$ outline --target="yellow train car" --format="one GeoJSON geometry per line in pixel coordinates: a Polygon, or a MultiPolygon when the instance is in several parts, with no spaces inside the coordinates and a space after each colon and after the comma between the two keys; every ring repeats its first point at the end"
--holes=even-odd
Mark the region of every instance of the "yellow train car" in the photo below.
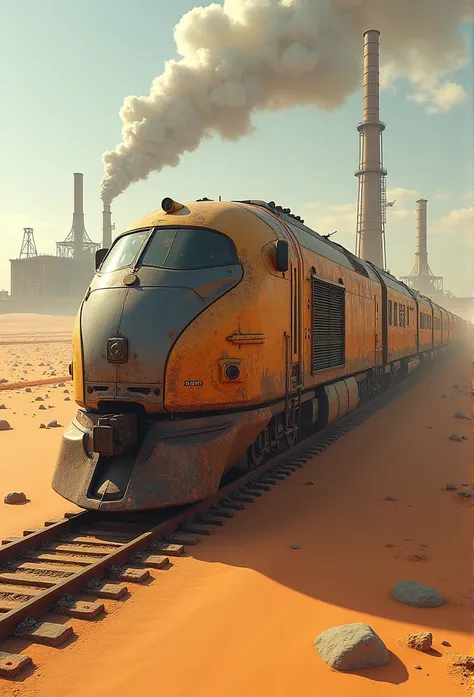
{"type": "Polygon", "coordinates": [[[142,218],[129,230],[118,236],[109,250],[99,250],[96,256],[97,270],[81,304],[74,327],[72,371],[77,414],[65,430],[53,479],[54,490],[83,508],[110,511],[139,510],[185,504],[208,497],[217,490],[223,474],[233,467],[253,469],[273,452],[294,443],[296,439],[337,420],[418,367],[421,360],[462,335],[459,320],[369,262],[362,261],[340,245],[308,228],[303,220],[271,202],[256,201],[220,202],[204,200],[183,204],[164,198],[161,209],[142,218]]]}

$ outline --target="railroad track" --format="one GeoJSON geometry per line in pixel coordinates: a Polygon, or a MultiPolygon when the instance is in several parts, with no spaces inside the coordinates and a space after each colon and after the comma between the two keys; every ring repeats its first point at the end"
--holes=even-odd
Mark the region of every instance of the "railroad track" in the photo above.
{"type": "MultiPolygon", "coordinates": [[[[225,485],[212,497],[202,502],[178,509],[118,517],[89,511],[72,514],[66,513],[64,518],[48,520],[41,529],[24,529],[22,538],[4,538],[0,547],[0,642],[11,636],[24,638],[29,642],[58,646],[70,640],[73,634],[72,626],[39,620],[48,612],[86,620],[93,619],[105,611],[104,599],[117,600],[124,598],[128,592],[127,584],[143,583],[150,577],[152,569],[162,574],[171,568],[170,557],[176,557],[224,524],[238,512],[311,459],[322,454],[325,449],[408,389],[433,366],[431,362],[391,390],[380,395],[333,425],[309,437],[252,471],[225,485]],[[89,600],[80,600],[74,594],[85,595],[89,600]]],[[[33,664],[29,655],[0,652],[0,677],[12,678],[33,664]]]]}

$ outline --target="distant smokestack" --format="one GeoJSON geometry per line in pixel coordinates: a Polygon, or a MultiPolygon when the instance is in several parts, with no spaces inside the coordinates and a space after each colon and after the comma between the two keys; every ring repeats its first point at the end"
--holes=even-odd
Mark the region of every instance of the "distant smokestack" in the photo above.
{"type": "Polygon", "coordinates": [[[112,233],[111,212],[111,208],[109,203],[103,203],[103,229],[102,227],[103,234],[103,240],[102,244],[103,248],[109,249],[112,243],[112,233]]]}
{"type": "Polygon", "coordinates": [[[400,278],[409,286],[414,288],[430,297],[442,297],[444,281],[442,276],[434,276],[429,266],[428,260],[427,241],[427,199],[420,199],[416,201],[416,239],[415,262],[414,266],[409,276],[400,278]]]}
{"type": "Polygon", "coordinates": [[[420,199],[416,201],[416,241],[415,264],[414,271],[416,275],[422,275],[431,274],[428,263],[427,240],[427,199],[420,199]]]}
{"type": "Polygon", "coordinates": [[[73,225],[73,255],[76,259],[81,257],[83,250],[83,246],[85,235],[84,213],[83,204],[83,173],[74,173],[74,202],[73,225]]]}
{"type": "Polygon", "coordinates": [[[369,30],[364,33],[364,73],[363,96],[363,120],[357,126],[360,136],[359,170],[355,173],[359,180],[359,188],[357,214],[357,254],[363,259],[370,261],[381,268],[385,268],[384,232],[386,198],[385,187],[386,172],[383,167],[381,135],[386,126],[380,121],[379,98],[379,30],[369,30]]]}

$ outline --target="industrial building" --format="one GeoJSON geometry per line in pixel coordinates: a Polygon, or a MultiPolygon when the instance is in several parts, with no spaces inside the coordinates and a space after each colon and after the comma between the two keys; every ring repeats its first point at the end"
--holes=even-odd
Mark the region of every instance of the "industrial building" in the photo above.
{"type": "Polygon", "coordinates": [[[28,311],[32,312],[51,311],[71,311],[75,312],[94,274],[95,268],[95,252],[101,245],[92,241],[87,234],[84,222],[83,199],[83,173],[74,173],[74,209],[72,227],[66,239],[56,244],[56,255],[38,254],[32,228],[24,228],[23,239],[19,258],[10,260],[11,272],[11,295],[8,303],[2,302],[0,312],[28,311]]]}

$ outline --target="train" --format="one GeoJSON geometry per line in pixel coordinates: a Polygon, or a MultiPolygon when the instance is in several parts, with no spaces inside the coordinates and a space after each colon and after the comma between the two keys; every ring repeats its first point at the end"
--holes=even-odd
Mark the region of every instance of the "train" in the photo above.
{"type": "Polygon", "coordinates": [[[362,260],[329,237],[311,230],[299,216],[273,202],[254,200],[224,202],[202,199],[184,204],[166,197],[159,208],[116,238],[110,248],[96,252],[96,273],[80,305],[73,332],[71,373],[77,413],[64,432],[51,485],[57,493],[86,510],[125,512],[179,506],[205,499],[218,491],[223,475],[233,469],[249,471],[261,465],[268,457],[336,421],[399,381],[467,334],[467,323],[370,262],[362,260]]]}

